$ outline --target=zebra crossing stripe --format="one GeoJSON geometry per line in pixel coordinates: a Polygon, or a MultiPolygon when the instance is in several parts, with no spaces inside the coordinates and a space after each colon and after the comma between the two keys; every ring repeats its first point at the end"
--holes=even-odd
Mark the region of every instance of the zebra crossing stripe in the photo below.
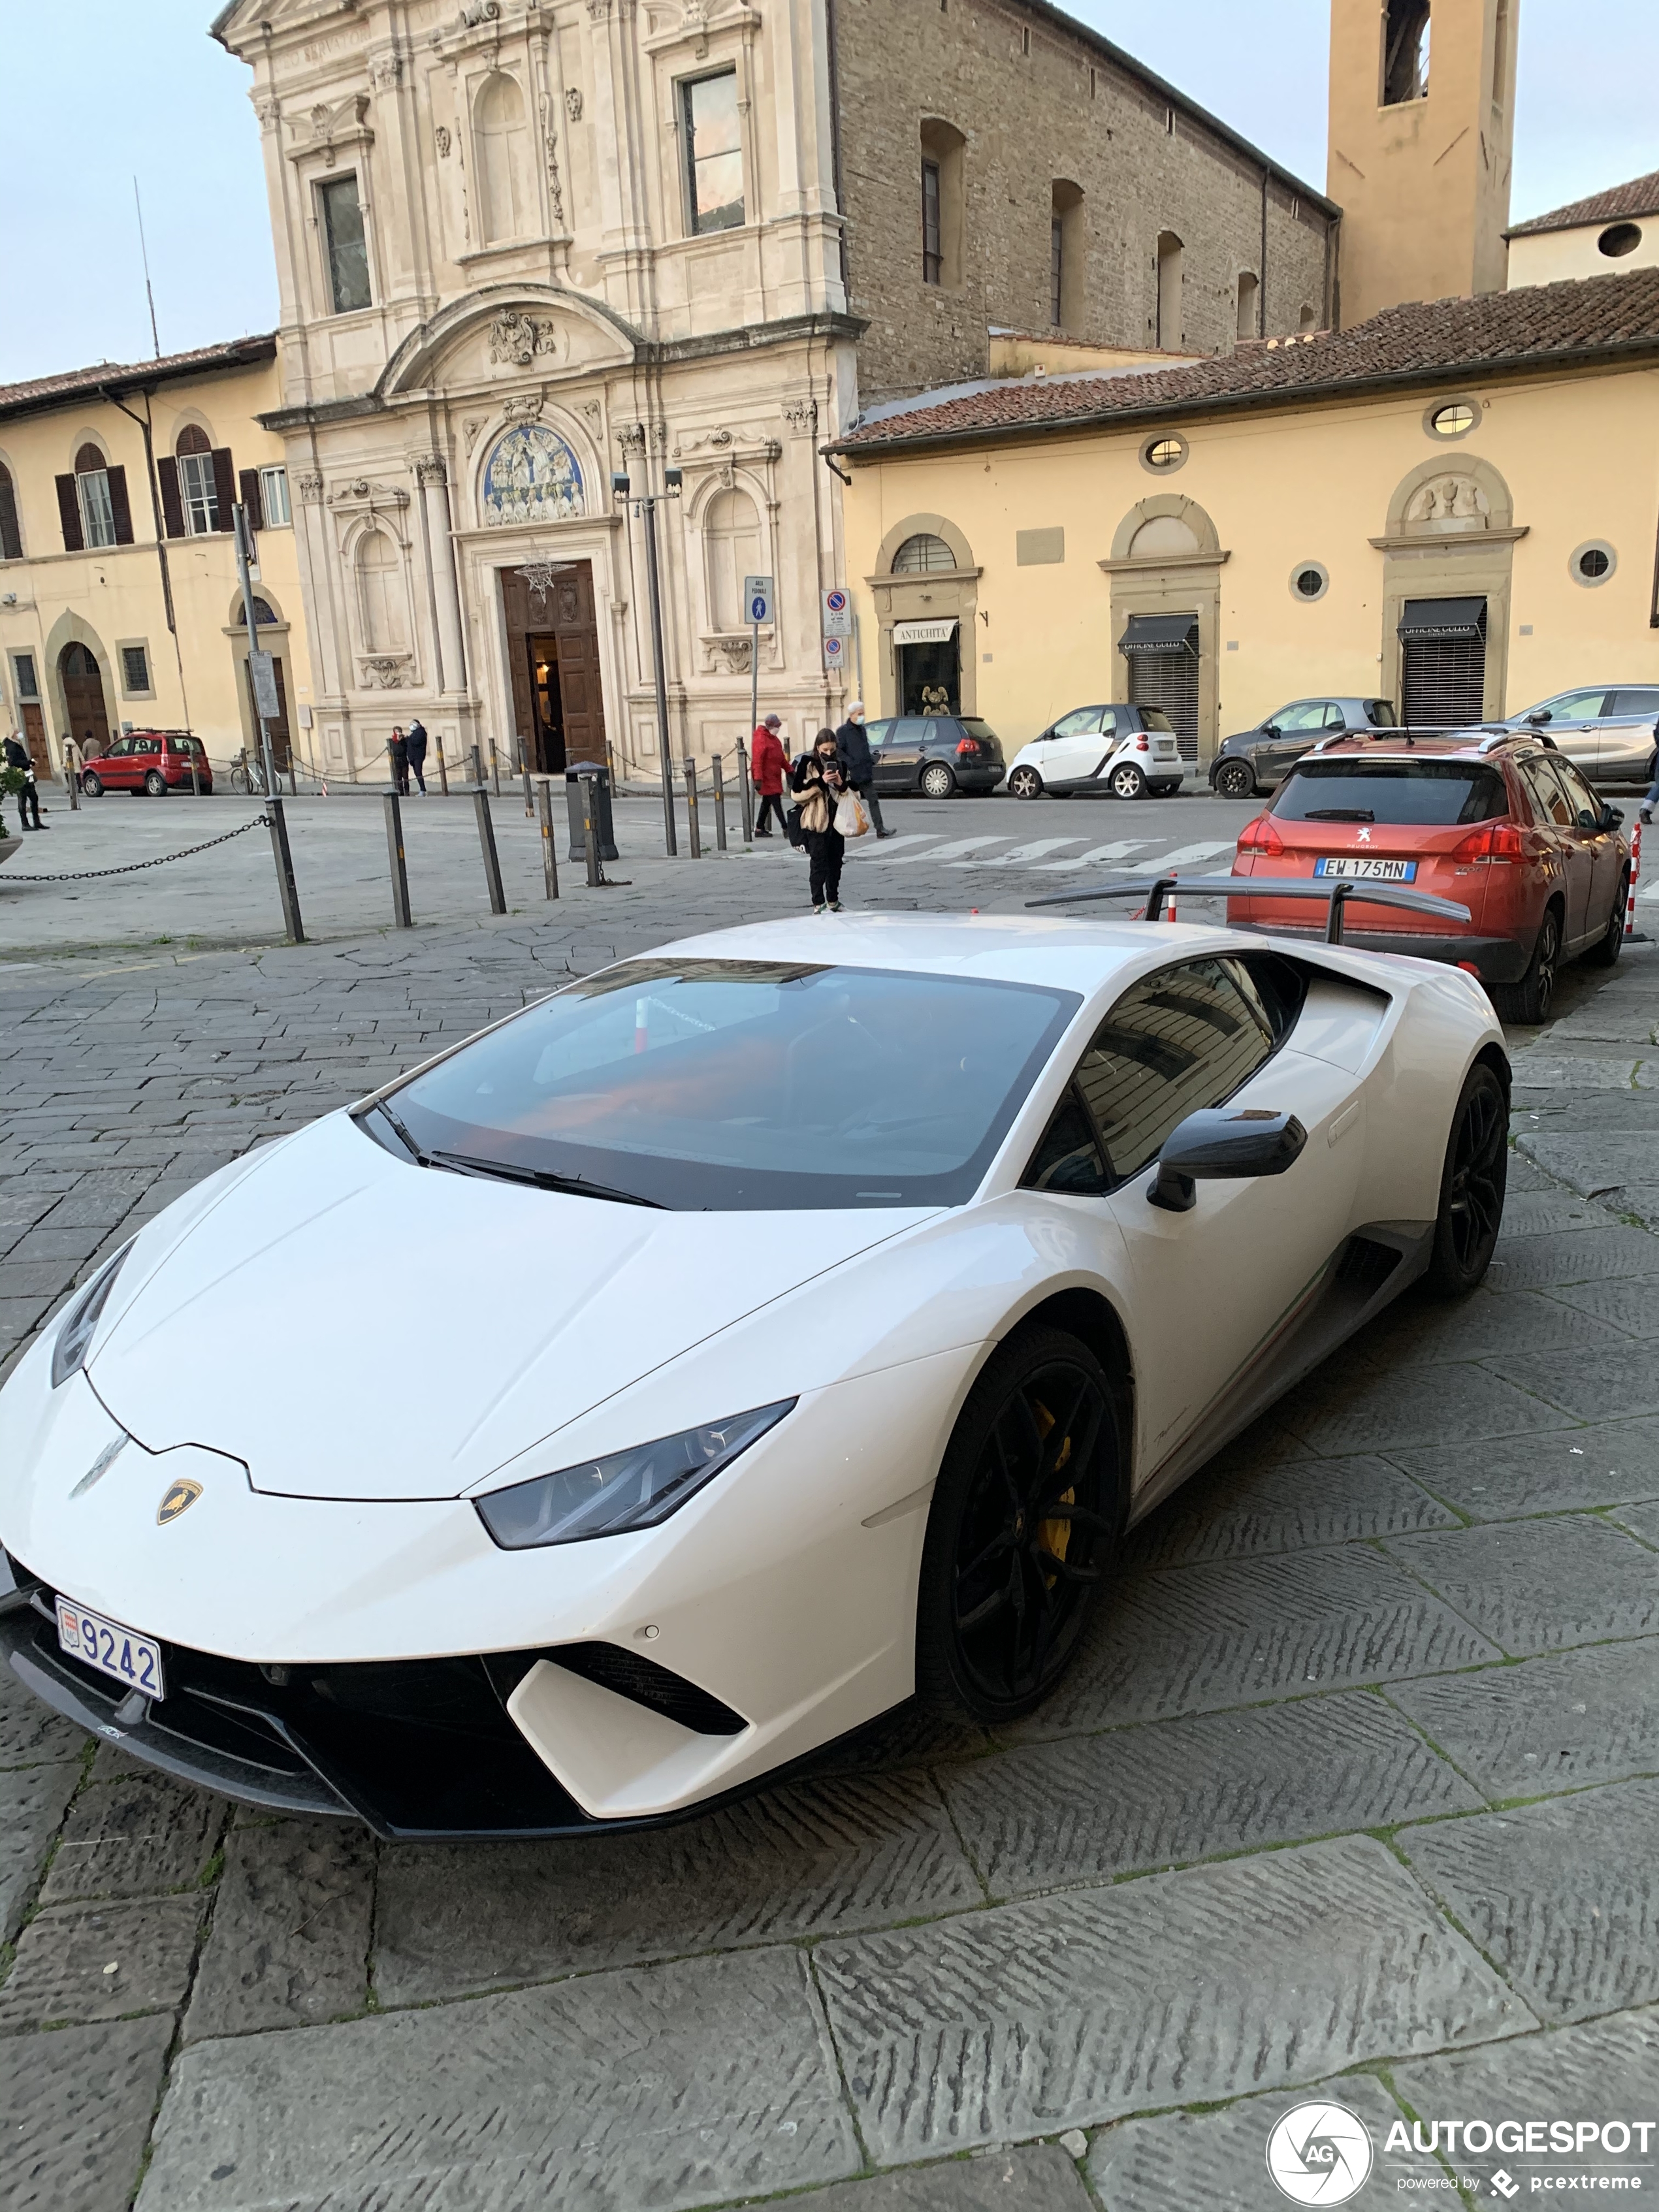
{"type": "Polygon", "coordinates": [[[1006,854],[949,863],[957,867],[993,866],[1007,867],[1035,866],[1043,854],[1084,841],[1076,837],[1051,837],[1034,841],[1017,847],[1006,854]]]}
{"type": "Polygon", "coordinates": [[[983,836],[968,838],[934,847],[924,853],[910,853],[898,855],[893,865],[906,865],[921,861],[951,860],[983,847],[1005,843],[1006,840],[1006,835],[983,836]]]}
{"type": "Polygon", "coordinates": [[[1201,861],[1224,852],[1234,850],[1233,840],[1196,843],[1158,855],[1156,864],[1159,872],[1201,861]]]}
{"type": "Polygon", "coordinates": [[[1039,864],[1043,870],[1057,872],[1079,870],[1122,859],[1145,849],[1147,844],[1157,842],[1149,840],[1119,841],[1098,847],[1079,857],[1039,864]]]}
{"type": "Polygon", "coordinates": [[[899,848],[934,843],[938,833],[910,833],[878,842],[872,837],[867,848],[848,849],[847,861],[890,860],[896,857],[899,848]]]}

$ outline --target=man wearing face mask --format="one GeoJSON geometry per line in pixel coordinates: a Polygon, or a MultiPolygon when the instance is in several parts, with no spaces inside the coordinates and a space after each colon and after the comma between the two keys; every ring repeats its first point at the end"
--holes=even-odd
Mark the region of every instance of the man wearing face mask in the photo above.
{"type": "Polygon", "coordinates": [[[878,840],[897,834],[886,831],[873,784],[873,764],[862,701],[854,700],[847,708],[847,719],[834,733],[848,784],[862,799],[878,840]]]}

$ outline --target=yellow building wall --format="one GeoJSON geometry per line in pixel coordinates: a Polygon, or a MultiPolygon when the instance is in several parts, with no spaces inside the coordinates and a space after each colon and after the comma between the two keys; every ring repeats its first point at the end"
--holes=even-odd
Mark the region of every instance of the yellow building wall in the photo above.
{"type": "MultiPolygon", "coordinates": [[[[1139,501],[1166,493],[1195,501],[1213,521],[1222,549],[1217,726],[1200,732],[1200,757],[1208,758],[1218,736],[1249,728],[1278,707],[1304,696],[1384,694],[1391,646],[1383,631],[1384,562],[1390,504],[1407,476],[1429,460],[1454,471],[1479,459],[1500,473],[1512,497],[1515,527],[1510,617],[1488,636],[1488,664],[1500,655],[1499,702],[1507,713],[1579,683],[1659,680],[1659,630],[1652,627],[1659,467],[1659,372],[1632,372],[1347,403],[1179,424],[1190,453],[1178,471],[1153,474],[1139,458],[1147,433],[1087,431],[999,448],[854,463],[846,500],[848,566],[859,618],[864,692],[872,714],[894,708],[872,576],[882,546],[911,518],[943,518],[961,532],[978,568],[972,639],[963,636],[965,706],[988,718],[1008,749],[1024,742],[1071,706],[1127,696],[1125,665],[1115,650],[1109,576],[1097,564],[1111,555],[1115,533],[1139,501]],[[1428,410],[1449,396],[1476,399],[1480,420],[1468,437],[1448,444],[1425,429],[1428,410]],[[1571,580],[1571,556],[1592,538],[1612,546],[1618,563],[1605,582],[1589,589],[1571,580]],[[1016,532],[1064,530],[1063,562],[1019,566],[1016,532]],[[1329,570],[1329,590],[1313,603],[1293,593],[1292,574],[1311,562],[1329,570]]],[[[1462,540],[1425,541],[1425,556],[1462,540]]],[[[1423,595],[1443,594],[1439,569],[1423,595]]]]}
{"type": "Polygon", "coordinates": [[[1659,266],[1659,217],[1647,217],[1633,226],[1640,234],[1638,244],[1626,254],[1611,258],[1600,252],[1597,241],[1614,225],[1604,221],[1579,228],[1516,236],[1508,240],[1507,289],[1515,289],[1603,275],[1621,275],[1638,268],[1659,266]]]}
{"type": "MultiPolygon", "coordinates": [[[[240,605],[234,538],[228,532],[166,539],[179,645],[168,631],[142,428],[111,402],[93,397],[0,422],[0,460],[10,470],[18,507],[23,558],[0,564],[0,717],[8,730],[21,723],[13,655],[33,654],[54,768],[59,769],[66,717],[56,667],[70,638],[90,647],[99,659],[112,737],[123,725],[193,729],[214,763],[225,765],[252,734],[240,662],[246,635],[232,617],[240,605]],[[135,543],[94,550],[65,553],[54,481],[88,440],[100,444],[109,462],[125,467],[135,543]],[[124,691],[120,644],[145,643],[154,696],[135,697],[124,691]]],[[[184,425],[198,423],[215,447],[228,446],[236,471],[286,462],[282,439],[261,429],[255,415],[282,405],[278,366],[276,362],[159,386],[149,399],[155,456],[170,453],[184,425]]],[[[290,732],[301,763],[313,757],[314,732],[300,726],[313,694],[295,527],[261,532],[258,592],[281,620],[260,641],[283,659],[290,732]]],[[[142,397],[125,403],[142,416],[142,397]]]]}

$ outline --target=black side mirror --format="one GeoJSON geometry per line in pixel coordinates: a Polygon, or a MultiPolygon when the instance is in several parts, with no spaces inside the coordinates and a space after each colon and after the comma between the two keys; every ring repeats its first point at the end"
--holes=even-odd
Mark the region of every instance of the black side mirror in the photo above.
{"type": "Polygon", "coordinates": [[[1282,733],[1279,726],[1272,721],[1263,725],[1261,733],[1264,738],[1277,739],[1282,733]]]}
{"type": "Polygon", "coordinates": [[[1622,811],[1605,803],[1602,807],[1600,825],[1601,830],[1605,832],[1610,832],[1618,829],[1622,823],[1624,817],[1622,811]]]}
{"type": "Polygon", "coordinates": [[[1540,727],[1553,720],[1552,711],[1546,708],[1527,716],[1528,726],[1534,727],[1540,727]]]}
{"type": "Polygon", "coordinates": [[[1189,1211],[1195,1203],[1195,1179],[1241,1179],[1284,1174],[1300,1155],[1307,1141],[1306,1129],[1293,1115],[1266,1109],[1221,1109],[1197,1110],[1178,1124],[1163,1146],[1156,1177],[1147,1192],[1149,1202],[1170,1211],[1189,1211]]]}

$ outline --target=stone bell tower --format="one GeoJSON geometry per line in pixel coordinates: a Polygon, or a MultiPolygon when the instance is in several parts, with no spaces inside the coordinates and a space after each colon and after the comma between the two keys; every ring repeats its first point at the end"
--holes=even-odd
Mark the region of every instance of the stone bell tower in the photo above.
{"type": "Polygon", "coordinates": [[[1519,0],[1332,0],[1327,193],[1342,207],[1338,290],[1340,324],[1346,328],[1400,301],[1472,295],[1504,287],[1519,0]]]}

